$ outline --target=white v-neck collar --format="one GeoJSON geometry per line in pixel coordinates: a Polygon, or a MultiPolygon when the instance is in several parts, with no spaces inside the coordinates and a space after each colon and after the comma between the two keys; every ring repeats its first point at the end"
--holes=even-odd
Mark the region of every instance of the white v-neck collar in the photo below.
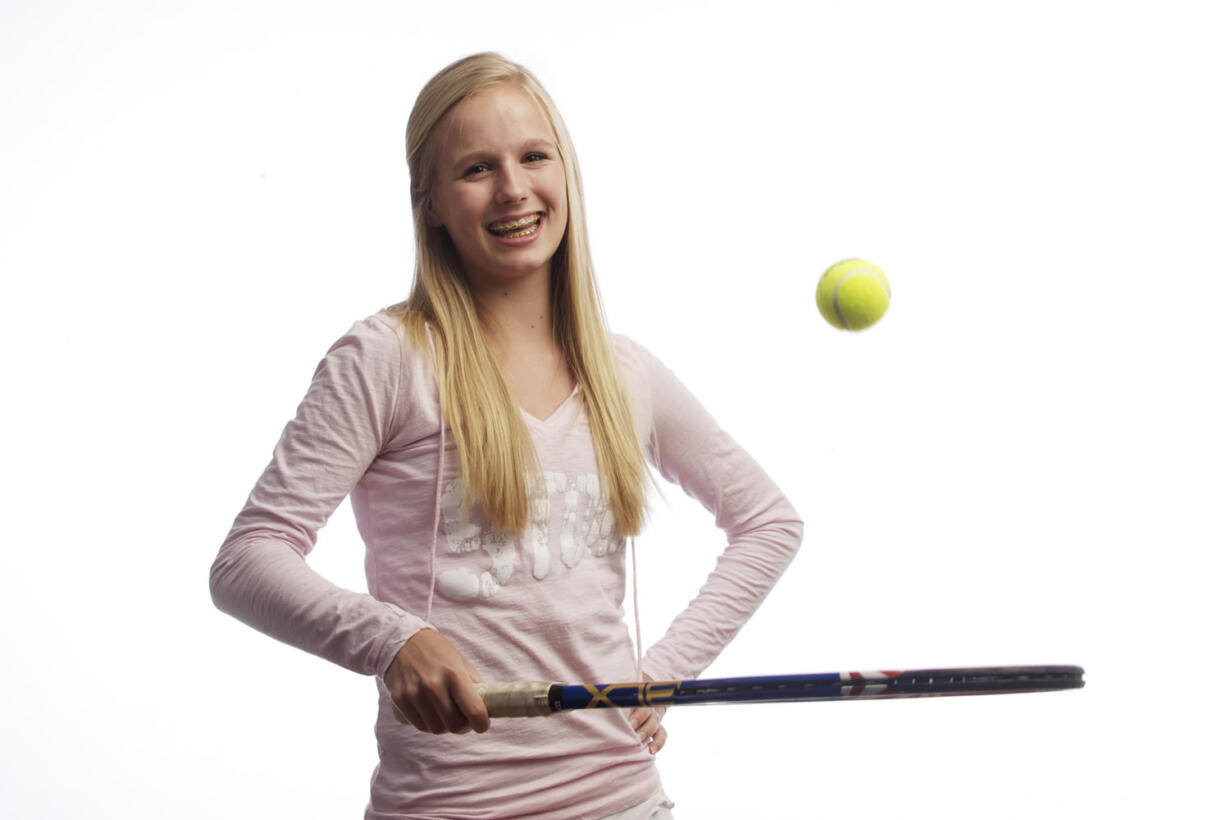
{"type": "Polygon", "coordinates": [[[569,395],[545,418],[539,418],[521,407],[520,410],[524,417],[532,423],[539,425],[548,425],[559,416],[578,394],[578,384],[576,384],[569,395]]]}

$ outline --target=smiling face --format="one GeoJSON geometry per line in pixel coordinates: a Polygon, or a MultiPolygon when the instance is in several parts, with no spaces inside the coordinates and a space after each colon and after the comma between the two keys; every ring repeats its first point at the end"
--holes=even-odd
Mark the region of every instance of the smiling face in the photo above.
{"type": "Polygon", "coordinates": [[[426,221],[431,227],[444,229],[453,242],[471,287],[495,287],[509,280],[541,276],[548,280],[552,258],[559,246],[567,226],[567,199],[565,170],[548,120],[530,95],[514,84],[500,84],[460,101],[439,123],[434,135],[435,169],[426,221]]]}

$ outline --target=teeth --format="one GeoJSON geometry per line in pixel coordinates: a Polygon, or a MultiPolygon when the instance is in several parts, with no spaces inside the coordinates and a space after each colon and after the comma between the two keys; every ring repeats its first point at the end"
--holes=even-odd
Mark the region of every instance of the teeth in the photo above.
{"type": "Polygon", "coordinates": [[[490,229],[496,232],[503,232],[513,230],[537,223],[540,218],[540,214],[533,214],[511,222],[491,225],[490,229]]]}
{"type": "Polygon", "coordinates": [[[505,238],[517,238],[529,235],[535,232],[538,228],[537,224],[532,224],[531,226],[523,230],[504,234],[505,238]]]}

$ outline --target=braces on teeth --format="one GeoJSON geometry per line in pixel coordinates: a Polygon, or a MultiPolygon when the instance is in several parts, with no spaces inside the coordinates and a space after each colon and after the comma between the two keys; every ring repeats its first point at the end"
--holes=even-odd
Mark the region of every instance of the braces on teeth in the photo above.
{"type": "Polygon", "coordinates": [[[530,234],[535,230],[540,219],[540,214],[533,214],[512,222],[502,224],[492,225],[491,230],[508,238],[516,238],[530,234]],[[524,228],[524,230],[515,230],[518,228],[524,228]],[[512,233],[505,233],[509,231],[515,231],[512,233]]]}

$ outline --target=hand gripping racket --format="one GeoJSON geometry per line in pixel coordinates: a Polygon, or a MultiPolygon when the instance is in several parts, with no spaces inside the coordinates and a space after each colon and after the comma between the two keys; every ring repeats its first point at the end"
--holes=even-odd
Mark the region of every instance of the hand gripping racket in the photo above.
{"type": "Polygon", "coordinates": [[[1077,689],[1085,685],[1081,666],[1015,666],[828,673],[643,682],[635,683],[567,685],[547,682],[522,682],[498,684],[478,684],[491,717],[518,717],[545,716],[570,710],[740,702],[788,702],[1001,694],[1077,689]]]}

